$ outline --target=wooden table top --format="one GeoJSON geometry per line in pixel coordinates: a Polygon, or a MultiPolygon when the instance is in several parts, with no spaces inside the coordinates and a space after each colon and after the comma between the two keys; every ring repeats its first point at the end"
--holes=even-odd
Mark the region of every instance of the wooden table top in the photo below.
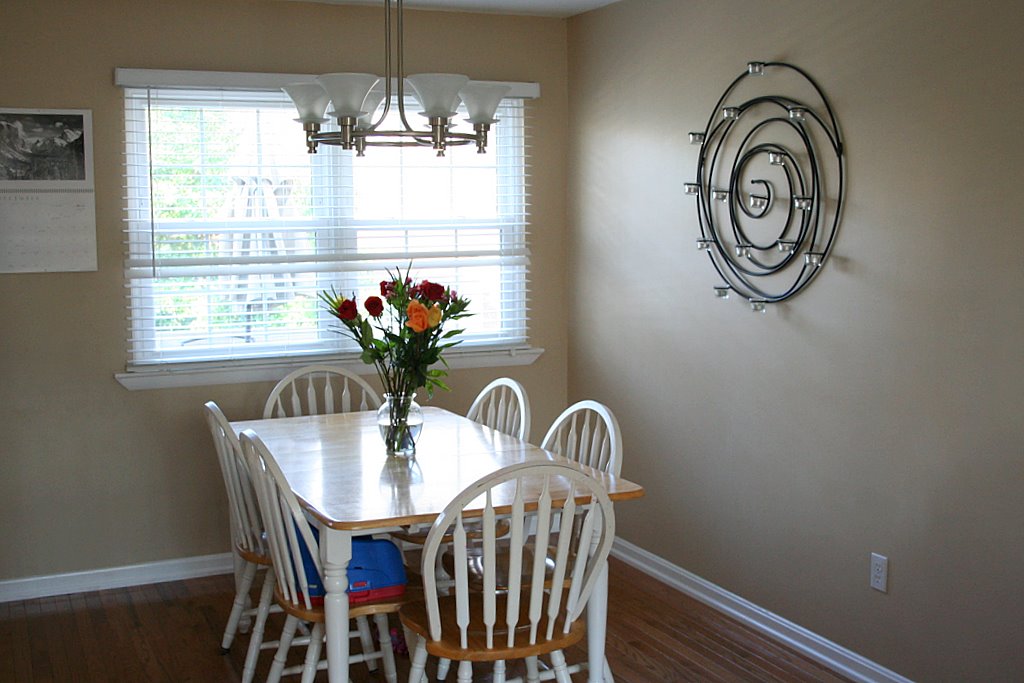
{"type": "MultiPolygon", "coordinates": [[[[414,461],[386,456],[373,411],[314,416],[231,422],[237,434],[248,428],[256,432],[272,453],[304,507],[328,527],[356,531],[416,523],[431,523],[455,496],[474,481],[505,466],[526,461],[568,461],[549,452],[442,409],[425,406],[423,427],[414,461]]],[[[614,501],[643,497],[643,488],[638,484],[573,463],[577,468],[601,479],[614,501]]]]}

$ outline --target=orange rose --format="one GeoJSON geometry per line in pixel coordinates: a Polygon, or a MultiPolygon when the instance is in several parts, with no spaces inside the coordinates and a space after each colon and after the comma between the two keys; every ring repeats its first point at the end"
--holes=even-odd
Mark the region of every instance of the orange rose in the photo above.
{"type": "Polygon", "coordinates": [[[408,319],[406,325],[417,333],[425,331],[430,326],[429,321],[429,311],[423,304],[416,300],[411,300],[407,307],[406,314],[408,319]]]}
{"type": "Polygon", "coordinates": [[[428,323],[430,328],[436,328],[441,322],[442,313],[438,304],[434,304],[428,311],[428,323]]]}

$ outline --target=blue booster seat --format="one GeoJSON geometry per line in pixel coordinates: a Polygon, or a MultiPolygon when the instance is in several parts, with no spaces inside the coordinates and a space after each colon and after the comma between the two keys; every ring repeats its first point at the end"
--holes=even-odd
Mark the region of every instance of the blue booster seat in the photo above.
{"type": "MultiPolygon", "coordinates": [[[[400,551],[392,542],[384,539],[375,539],[369,536],[352,538],[352,557],[348,567],[349,586],[348,591],[350,604],[392,599],[405,595],[407,579],[400,551]]],[[[299,535],[301,555],[308,584],[310,602],[315,605],[322,605],[325,591],[308,549],[299,535]]],[[[318,529],[311,526],[313,535],[319,543],[318,529]]]]}

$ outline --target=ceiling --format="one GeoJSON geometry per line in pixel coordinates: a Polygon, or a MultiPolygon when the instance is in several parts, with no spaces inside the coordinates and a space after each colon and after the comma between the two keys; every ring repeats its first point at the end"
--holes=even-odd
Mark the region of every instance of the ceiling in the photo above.
{"type": "MultiPolygon", "coordinates": [[[[405,0],[405,6],[411,9],[417,8],[453,11],[532,15],[559,17],[568,17],[611,4],[619,0],[405,0]]],[[[328,4],[380,5],[382,0],[312,0],[328,4]]]]}

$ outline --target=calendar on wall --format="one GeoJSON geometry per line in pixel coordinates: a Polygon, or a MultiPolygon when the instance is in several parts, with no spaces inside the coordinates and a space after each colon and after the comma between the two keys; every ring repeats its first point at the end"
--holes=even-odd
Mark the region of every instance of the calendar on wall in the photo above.
{"type": "Polygon", "coordinates": [[[0,273],[93,271],[97,269],[96,242],[95,194],[93,173],[92,117],[88,110],[15,109],[0,108],[0,273]]]}

